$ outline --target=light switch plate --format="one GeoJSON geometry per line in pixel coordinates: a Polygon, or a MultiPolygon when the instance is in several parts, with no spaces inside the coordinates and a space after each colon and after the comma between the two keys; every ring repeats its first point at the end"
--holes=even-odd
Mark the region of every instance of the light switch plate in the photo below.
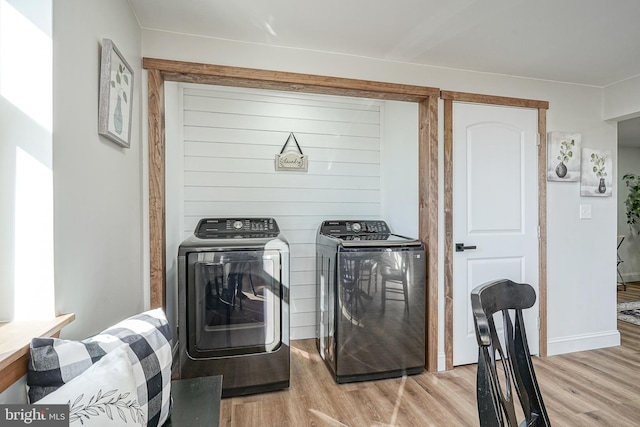
{"type": "Polygon", "coordinates": [[[580,205],[580,219],[591,219],[592,217],[592,206],[590,205],[580,205]]]}

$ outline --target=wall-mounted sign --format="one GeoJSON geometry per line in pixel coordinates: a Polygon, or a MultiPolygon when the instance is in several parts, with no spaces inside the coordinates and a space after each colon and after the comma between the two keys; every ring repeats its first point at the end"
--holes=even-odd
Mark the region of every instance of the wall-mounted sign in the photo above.
{"type": "Polygon", "coordinates": [[[307,156],[304,155],[293,133],[290,133],[282,148],[281,152],[275,156],[275,171],[299,171],[306,172],[308,168],[308,161],[307,156]],[[297,150],[294,149],[285,151],[288,144],[291,139],[296,143],[297,150]]]}

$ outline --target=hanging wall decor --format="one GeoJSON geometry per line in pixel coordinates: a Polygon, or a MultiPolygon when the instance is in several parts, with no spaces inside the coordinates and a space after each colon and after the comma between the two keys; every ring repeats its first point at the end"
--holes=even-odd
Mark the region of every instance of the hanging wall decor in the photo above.
{"type": "Polygon", "coordinates": [[[612,194],[612,165],[611,152],[608,150],[600,150],[585,148],[582,151],[582,165],[580,191],[581,196],[604,197],[610,197],[612,194]]]}
{"type": "Polygon", "coordinates": [[[547,181],[556,181],[575,182],[580,181],[581,165],[581,134],[568,132],[549,132],[547,140],[547,181]]]}
{"type": "Polygon", "coordinates": [[[99,126],[98,133],[126,148],[130,148],[130,137],[132,120],[133,88],[133,71],[113,42],[109,39],[103,39],[102,44],[101,66],[99,100],[99,126]]]}
{"type": "Polygon", "coordinates": [[[275,156],[275,171],[297,171],[306,172],[308,168],[308,161],[307,156],[304,155],[300,147],[294,134],[291,132],[284,144],[280,153],[275,156]],[[298,150],[292,149],[284,151],[292,138],[298,150]]]}

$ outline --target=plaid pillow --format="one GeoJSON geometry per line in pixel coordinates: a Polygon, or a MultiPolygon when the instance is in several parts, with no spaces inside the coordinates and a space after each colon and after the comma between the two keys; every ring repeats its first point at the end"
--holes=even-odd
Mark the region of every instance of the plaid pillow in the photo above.
{"type": "Polygon", "coordinates": [[[52,338],[33,338],[30,347],[30,357],[27,381],[30,402],[33,403],[65,384],[85,371],[109,352],[124,344],[128,344],[138,393],[138,401],[141,406],[146,405],[145,409],[148,414],[147,426],[154,427],[161,426],[169,416],[171,401],[170,395],[172,355],[171,350],[171,333],[163,309],[155,309],[129,318],[105,330],[97,335],[82,341],[75,341],[52,338]]]}
{"type": "Polygon", "coordinates": [[[137,401],[137,391],[132,366],[129,355],[130,348],[126,343],[108,353],[84,372],[66,384],[39,400],[34,404],[46,406],[53,404],[63,404],[69,402],[69,410],[68,427],[77,425],[76,421],[80,421],[80,425],[86,427],[114,427],[118,426],[143,427],[147,425],[147,415],[137,401]]]}

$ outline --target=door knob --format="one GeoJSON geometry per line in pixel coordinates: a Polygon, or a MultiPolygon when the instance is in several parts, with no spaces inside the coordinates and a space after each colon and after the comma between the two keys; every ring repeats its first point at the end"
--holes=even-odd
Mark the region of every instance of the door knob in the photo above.
{"type": "Polygon", "coordinates": [[[456,242],[455,247],[456,252],[462,252],[466,250],[473,250],[478,248],[475,245],[471,246],[465,246],[465,244],[463,243],[457,243],[456,242]]]}

